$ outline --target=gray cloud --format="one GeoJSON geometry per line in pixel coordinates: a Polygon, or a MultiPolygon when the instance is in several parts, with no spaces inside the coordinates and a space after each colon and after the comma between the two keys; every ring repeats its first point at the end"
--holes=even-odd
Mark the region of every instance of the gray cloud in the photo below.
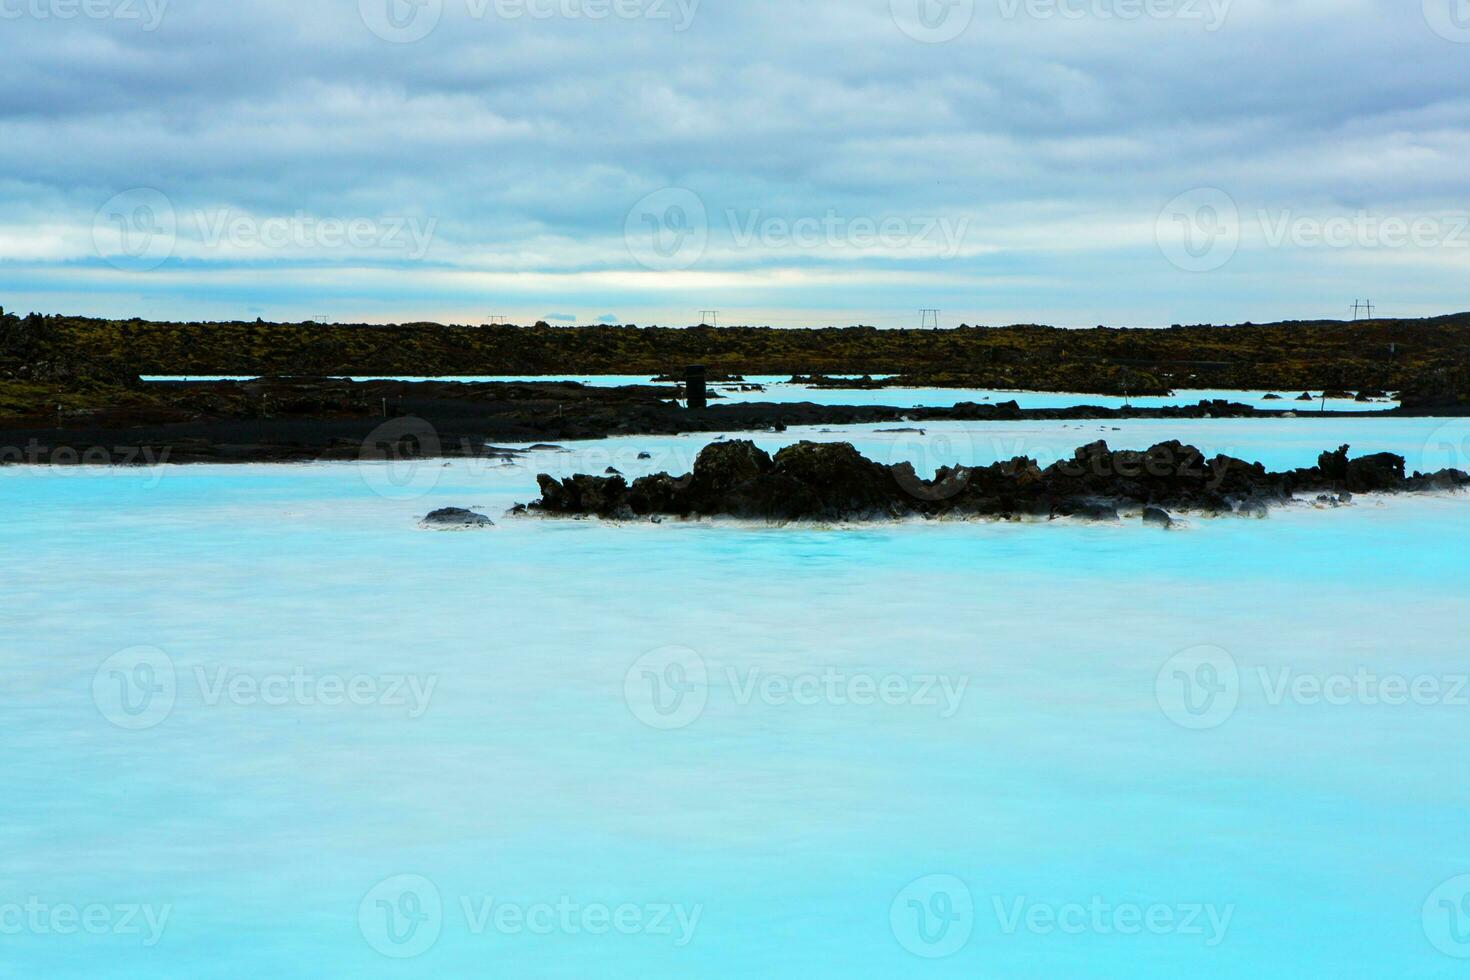
{"type": "MultiPolygon", "coordinates": [[[[584,321],[612,304],[645,320],[668,302],[715,302],[724,272],[770,271],[765,280],[741,280],[725,298],[796,317],[803,304],[778,270],[825,270],[832,284],[795,280],[826,310],[858,301],[904,311],[937,290],[1001,312],[1028,307],[1079,320],[1169,318],[1167,295],[1193,290],[1203,319],[1249,304],[1285,303],[1302,268],[1327,277],[1319,293],[1361,280],[1362,269],[1317,251],[1240,258],[1214,276],[1185,279],[1161,260],[1150,233],[1163,203],[1194,187],[1223,187],[1244,211],[1424,213],[1464,208],[1470,179],[1460,164],[1470,139],[1470,85],[1462,70],[1469,47],[1434,33],[1417,4],[1380,0],[1233,0],[1218,27],[1178,14],[1130,21],[1108,16],[1128,0],[1060,0],[1079,17],[1028,15],[1050,7],[977,0],[975,20],[952,42],[924,45],[898,29],[887,2],[699,2],[685,31],[675,0],[627,0],[640,16],[473,17],[472,0],[444,0],[438,27],[417,43],[391,43],[372,33],[354,2],[232,4],[171,0],[154,31],[131,19],[8,17],[0,30],[0,286],[13,291],[43,273],[71,295],[138,301],[137,283],[122,291],[79,273],[102,265],[90,240],[95,209],[119,191],[148,186],[164,192],[182,216],[217,207],[252,216],[434,220],[434,245],[419,262],[362,249],[248,256],[192,248],[187,232],[150,293],[161,303],[257,301],[268,306],[342,288],[329,274],[340,264],[398,270],[399,314],[523,296],[529,307],[585,301],[584,321]],[[970,248],[943,257],[912,249],[734,244],[728,213],[746,220],[966,220],[970,248]],[[667,186],[690,188],[708,211],[709,241],[683,288],[649,283],[622,238],[631,206],[667,186]],[[476,285],[431,278],[434,269],[552,275],[549,281],[476,285]],[[1126,275],[1133,294],[1096,311],[1059,304],[1057,291],[1105,296],[1126,275]],[[265,271],[251,287],[221,286],[218,275],[244,260],[265,271]],[[889,273],[888,284],[853,290],[862,270],[889,273]],[[571,273],[627,274],[621,279],[557,281],[571,273]],[[294,274],[316,270],[315,287],[294,274]]],[[[1385,290],[1403,282],[1404,304],[1453,302],[1452,280],[1429,290],[1396,262],[1382,262],[1385,290]]],[[[56,0],[9,0],[13,12],[56,0]]]]}

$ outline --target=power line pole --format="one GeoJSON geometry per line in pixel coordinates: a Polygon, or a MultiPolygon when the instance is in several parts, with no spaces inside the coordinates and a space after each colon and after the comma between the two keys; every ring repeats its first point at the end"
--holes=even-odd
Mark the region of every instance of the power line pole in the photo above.
{"type": "Polygon", "coordinates": [[[712,327],[718,327],[719,310],[705,310],[701,312],[701,325],[708,325],[712,327]]]}
{"type": "Polygon", "coordinates": [[[507,318],[505,315],[490,315],[488,318],[488,326],[500,326],[506,324],[507,318]]]}
{"type": "Polygon", "coordinates": [[[939,315],[941,311],[937,309],[925,309],[921,311],[921,330],[931,328],[935,330],[939,330],[939,315]]]}
{"type": "Polygon", "coordinates": [[[1353,308],[1353,320],[1356,321],[1360,319],[1360,314],[1366,314],[1366,319],[1372,319],[1375,307],[1370,300],[1360,301],[1355,300],[1353,308]]]}

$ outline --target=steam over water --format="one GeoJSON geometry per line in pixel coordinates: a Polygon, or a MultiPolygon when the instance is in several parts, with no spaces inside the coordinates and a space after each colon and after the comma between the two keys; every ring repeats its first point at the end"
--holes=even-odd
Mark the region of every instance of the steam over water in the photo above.
{"type": "MultiPolygon", "coordinates": [[[[348,464],[137,469],[0,469],[0,576],[7,585],[4,681],[0,688],[0,973],[17,976],[1056,977],[1460,976],[1470,949],[1469,745],[1470,497],[1359,498],[1350,509],[1288,508],[1265,520],[1194,518],[1180,531],[1079,524],[919,523],[830,529],[509,519],[502,511],[536,496],[535,473],[684,471],[709,436],[619,439],[533,454],[517,464],[438,460],[408,471],[348,464]],[[416,520],[441,506],[480,506],[498,525],[480,533],[425,532],[416,520]]],[[[1470,424],[1426,419],[943,424],[901,434],[886,425],[755,437],[768,451],[800,438],[849,440],[881,462],[980,463],[1027,454],[1047,462],[1099,437],[1127,449],[1173,437],[1278,467],[1309,466],[1326,447],[1404,453],[1412,471],[1466,463],[1470,424]]]]}

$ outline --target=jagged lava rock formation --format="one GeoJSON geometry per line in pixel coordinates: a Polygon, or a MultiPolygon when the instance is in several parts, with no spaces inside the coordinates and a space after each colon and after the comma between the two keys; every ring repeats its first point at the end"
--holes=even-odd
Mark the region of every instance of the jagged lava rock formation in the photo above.
{"type": "Polygon", "coordinates": [[[722,516],[773,521],[871,521],[914,517],[1079,518],[1116,521],[1119,513],[1158,509],[1151,522],[1162,525],[1169,512],[1263,516],[1267,507],[1284,503],[1301,494],[1332,494],[1335,501],[1366,492],[1410,492],[1457,489],[1470,483],[1470,475],[1458,470],[1405,476],[1405,459],[1388,453],[1349,458],[1347,446],[1321,455],[1316,467],[1271,473],[1263,465],[1221,455],[1208,459],[1196,448],[1172,440],[1143,451],[1114,451],[1101,441],[1077,449],[1072,457],[1043,468],[1034,460],[1022,457],[981,467],[943,467],[930,480],[919,477],[909,462],[886,466],[862,456],[851,444],[800,442],[780,450],[773,458],[748,440],[708,445],[697,457],[692,473],[677,478],[663,472],[628,483],[622,476],[575,475],[563,480],[540,474],[541,499],[522,510],[545,515],[596,516],[613,519],[722,516]]]}

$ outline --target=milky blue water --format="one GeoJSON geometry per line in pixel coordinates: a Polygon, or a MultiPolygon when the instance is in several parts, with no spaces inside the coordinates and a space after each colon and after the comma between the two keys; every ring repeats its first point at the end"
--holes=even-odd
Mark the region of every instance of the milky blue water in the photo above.
{"type": "MultiPolygon", "coordinates": [[[[6,589],[0,724],[0,975],[22,977],[1262,977],[1461,977],[1470,951],[1470,796],[1465,627],[1470,609],[1470,495],[1357,500],[1349,509],[1283,509],[1267,520],[1197,519],[1168,534],[1136,525],[949,523],[853,528],[790,528],[501,519],[543,470],[675,468],[708,437],[608,440],[507,465],[465,460],[406,469],[352,464],[80,470],[0,469],[0,578],[6,589]],[[453,505],[484,507],[498,526],[473,534],[421,531],[417,517],[453,505]]],[[[768,449],[801,437],[850,438],[872,455],[933,462],[1057,454],[1097,437],[1135,447],[1170,435],[1281,465],[1304,465],[1340,442],[1463,466],[1470,429],[1458,421],[1304,420],[928,427],[923,435],[863,429],[758,436],[768,449]]]]}
{"type": "MultiPolygon", "coordinates": [[[[1076,393],[964,388],[897,388],[857,389],[817,387],[789,383],[789,376],[748,376],[745,384],[762,386],[757,391],[741,391],[739,384],[712,384],[711,389],[719,395],[714,404],[735,404],[759,402],[785,404],[805,402],[824,405],[889,406],[900,408],[933,407],[947,408],[963,402],[992,403],[1015,401],[1024,409],[1058,408],[1083,405],[1119,408],[1129,405],[1146,408],[1193,404],[1202,400],[1222,399],[1259,408],[1308,413],[1322,411],[1378,411],[1397,407],[1386,399],[1361,404],[1352,399],[1321,399],[1322,391],[1308,392],[1316,397],[1310,402],[1297,401],[1303,392],[1278,392],[1279,400],[1266,397],[1272,392],[1211,389],[1180,390],[1170,396],[1123,397],[1076,393]]],[[[565,376],[485,376],[399,377],[390,379],[352,378],[356,381],[385,380],[411,381],[498,382],[570,381],[598,388],[651,384],[648,375],[565,376]]],[[[160,376],[143,378],[147,381],[245,381],[246,376],[210,376],[206,377],[160,376]]],[[[668,383],[671,393],[678,386],[668,383]]]]}

